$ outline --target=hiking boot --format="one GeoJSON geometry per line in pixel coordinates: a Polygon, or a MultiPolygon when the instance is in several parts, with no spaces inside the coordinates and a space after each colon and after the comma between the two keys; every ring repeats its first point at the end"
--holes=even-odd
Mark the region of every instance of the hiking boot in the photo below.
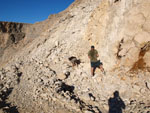
{"type": "Polygon", "coordinates": [[[97,76],[98,75],[93,75],[92,78],[96,78],[97,76]]]}
{"type": "Polygon", "coordinates": [[[97,78],[95,77],[97,76],[92,76],[93,79],[97,78]]]}

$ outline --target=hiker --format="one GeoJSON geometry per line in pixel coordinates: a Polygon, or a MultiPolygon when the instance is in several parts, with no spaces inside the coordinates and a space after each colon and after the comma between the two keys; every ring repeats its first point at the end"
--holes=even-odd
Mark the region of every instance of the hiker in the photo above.
{"type": "Polygon", "coordinates": [[[98,56],[99,56],[97,51],[94,46],[91,46],[91,50],[88,52],[88,56],[90,60],[91,64],[91,73],[93,77],[94,75],[95,70],[97,67],[102,71],[105,75],[105,73],[102,62],[99,61],[101,60],[97,60],[98,56]]]}

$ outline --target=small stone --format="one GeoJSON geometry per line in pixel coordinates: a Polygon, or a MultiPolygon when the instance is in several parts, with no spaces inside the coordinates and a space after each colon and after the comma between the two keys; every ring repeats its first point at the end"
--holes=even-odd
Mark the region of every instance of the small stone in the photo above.
{"type": "Polygon", "coordinates": [[[70,72],[68,71],[66,72],[65,73],[65,74],[67,78],[70,74],[70,72]]]}
{"type": "Polygon", "coordinates": [[[92,101],[95,101],[96,97],[95,99],[95,95],[94,97],[92,93],[89,93],[89,96],[92,101]]]}
{"type": "Polygon", "coordinates": [[[64,80],[65,78],[66,80],[66,75],[62,73],[62,74],[57,75],[58,79],[64,80]]]}
{"type": "Polygon", "coordinates": [[[53,60],[55,64],[59,62],[59,59],[57,58],[53,60]]]}
{"type": "Polygon", "coordinates": [[[91,100],[94,101],[95,101],[95,98],[94,97],[90,97],[91,100]]]}
{"type": "Polygon", "coordinates": [[[143,89],[140,89],[140,91],[142,94],[146,93],[146,92],[145,88],[141,88],[143,89]]]}
{"type": "Polygon", "coordinates": [[[48,62],[44,62],[44,66],[47,67],[49,66],[48,62]]]}
{"type": "Polygon", "coordinates": [[[150,89],[150,82],[145,82],[147,88],[150,89]]]}
{"type": "Polygon", "coordinates": [[[59,46],[59,41],[56,41],[55,44],[55,46],[59,46]]]}
{"type": "Polygon", "coordinates": [[[6,84],[5,87],[8,88],[9,88],[9,84],[6,84]]]}
{"type": "Polygon", "coordinates": [[[91,99],[88,93],[84,93],[86,94],[82,94],[81,97],[83,100],[90,101],[91,99]]]}
{"type": "Polygon", "coordinates": [[[41,94],[41,98],[42,97],[46,100],[48,100],[48,98],[47,94],[41,94]]]}
{"type": "Polygon", "coordinates": [[[43,80],[39,79],[37,81],[38,83],[42,81],[43,80]]]}
{"type": "Polygon", "coordinates": [[[44,83],[47,83],[49,81],[48,77],[43,76],[42,78],[41,76],[41,78],[44,83]]]}
{"type": "Polygon", "coordinates": [[[0,79],[3,80],[5,77],[6,76],[2,74],[0,79]]]}
{"type": "Polygon", "coordinates": [[[6,86],[5,89],[2,91],[6,92],[7,90],[6,86]]]}
{"type": "Polygon", "coordinates": [[[71,101],[71,102],[76,104],[76,102],[73,98],[71,101]]]}
{"type": "Polygon", "coordinates": [[[96,112],[94,113],[99,113],[99,108],[95,107],[92,109],[96,112]]]}
{"type": "Polygon", "coordinates": [[[84,113],[94,113],[91,111],[84,111],[84,113]]]}
{"type": "Polygon", "coordinates": [[[7,81],[8,84],[12,82],[9,78],[7,81]]]}

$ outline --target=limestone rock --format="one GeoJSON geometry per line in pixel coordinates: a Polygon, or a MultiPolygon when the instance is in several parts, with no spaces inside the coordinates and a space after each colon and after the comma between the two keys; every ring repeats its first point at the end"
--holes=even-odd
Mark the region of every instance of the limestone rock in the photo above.
{"type": "Polygon", "coordinates": [[[57,75],[58,79],[59,79],[63,80],[67,78],[67,76],[66,75],[62,73],[63,74],[59,74],[57,75]]]}
{"type": "Polygon", "coordinates": [[[138,42],[140,44],[146,43],[146,42],[150,41],[149,34],[148,32],[140,32],[135,36],[134,40],[138,42]]]}
{"type": "Polygon", "coordinates": [[[91,111],[86,111],[83,113],[94,113],[91,111]]]}

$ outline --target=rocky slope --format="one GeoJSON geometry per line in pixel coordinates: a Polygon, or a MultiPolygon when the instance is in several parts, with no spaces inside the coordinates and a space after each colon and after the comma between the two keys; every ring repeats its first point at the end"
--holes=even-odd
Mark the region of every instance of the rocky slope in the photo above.
{"type": "Polygon", "coordinates": [[[24,39],[25,35],[25,26],[27,26],[27,24],[18,23],[8,22],[0,22],[0,56],[1,64],[0,62],[1,66],[6,60],[6,59],[10,57],[14,51],[12,50],[16,50],[15,49],[16,48],[11,45],[16,45],[17,43],[23,39],[24,39]],[[13,47],[14,49],[12,49],[13,47]],[[6,52],[7,51],[9,52],[6,52]]]}
{"type": "Polygon", "coordinates": [[[39,23],[33,24],[35,25],[22,23],[8,22],[0,22],[0,62],[1,60],[0,64],[0,68],[2,68],[6,63],[7,65],[7,62],[25,46],[32,42],[35,38],[35,37],[39,36],[43,29],[42,30],[43,26],[41,21],[40,26],[39,28],[39,23]]]}
{"type": "MultiPolygon", "coordinates": [[[[148,9],[150,9],[150,0],[92,0],[76,0],[68,9],[56,15],[52,15],[46,20],[26,27],[25,34],[26,44],[13,55],[11,57],[8,61],[1,66],[0,75],[0,112],[33,113],[102,113],[114,113],[113,110],[115,110],[115,113],[119,112],[128,113],[150,113],[150,64],[149,60],[150,56],[150,40],[149,35],[150,13],[148,9]],[[100,58],[104,65],[106,71],[106,75],[103,75],[97,68],[96,75],[93,79],[90,74],[90,65],[87,53],[90,48],[91,44],[95,46],[100,55],[100,58]],[[67,58],[72,56],[76,57],[82,62],[74,68],[67,58]]],[[[7,52],[8,47],[3,53],[7,52]]],[[[21,44],[20,40],[17,44],[21,44]]]]}

